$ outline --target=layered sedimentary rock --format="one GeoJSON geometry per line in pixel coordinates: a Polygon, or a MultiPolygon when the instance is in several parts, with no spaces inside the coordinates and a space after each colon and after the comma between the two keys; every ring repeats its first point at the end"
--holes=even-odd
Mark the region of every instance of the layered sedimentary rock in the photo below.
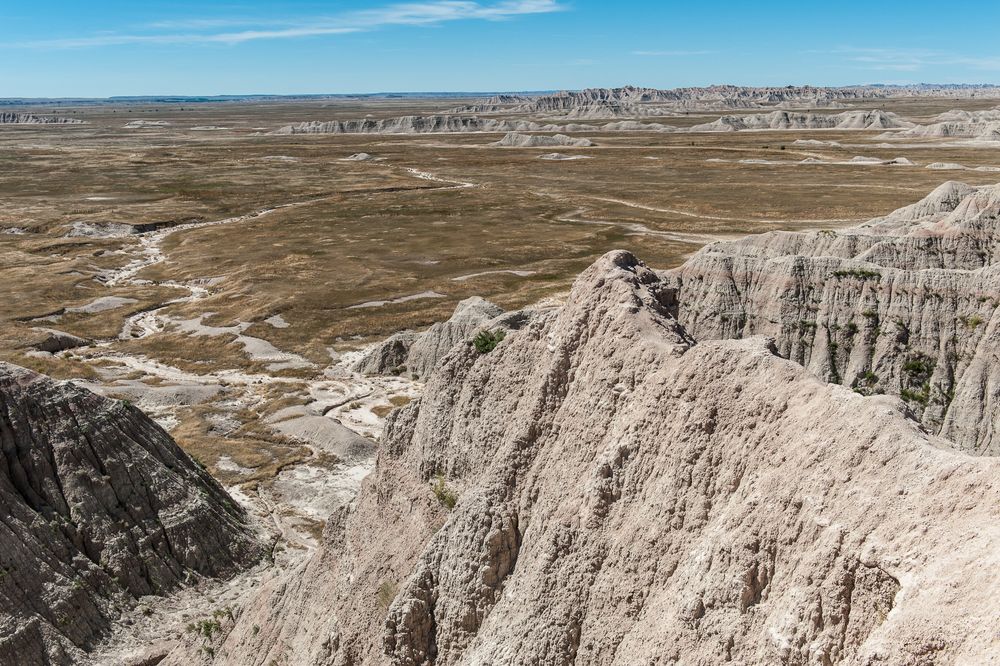
{"type": "Polygon", "coordinates": [[[244,514],[219,485],[174,443],[168,434],[137,409],[124,402],[104,398],[68,383],[59,383],[19,367],[0,363],[0,636],[0,663],[21,665],[87,663],[85,653],[125,608],[140,596],[161,594],[203,576],[229,576],[260,556],[259,546],[247,527],[244,514]]]}
{"type": "Polygon", "coordinates": [[[315,121],[286,126],[274,131],[273,134],[417,134],[440,133],[505,133],[542,132],[652,131],[676,131],[675,127],[658,123],[643,123],[635,121],[619,121],[598,125],[575,123],[555,124],[522,120],[487,118],[475,116],[445,115],[429,116],[409,116],[377,120],[370,119],[322,122],[315,121]]]}
{"type": "Polygon", "coordinates": [[[724,116],[712,122],[693,126],[689,131],[698,132],[761,130],[839,129],[844,130],[881,130],[885,129],[911,127],[912,123],[903,120],[895,114],[876,110],[877,111],[850,111],[837,114],[824,114],[777,111],[765,114],[724,116]]]}
{"type": "Polygon", "coordinates": [[[560,133],[552,136],[523,134],[516,132],[509,132],[499,141],[492,145],[503,147],[553,147],[557,146],[566,147],[589,147],[595,144],[587,138],[574,138],[560,133]]]}
{"type": "Polygon", "coordinates": [[[82,120],[70,118],[49,116],[44,116],[28,113],[0,112],[0,124],[84,124],[82,120]]]}
{"type": "MultiPolygon", "coordinates": [[[[563,309],[540,315],[486,355],[466,345],[456,345],[435,369],[422,398],[390,416],[376,467],[353,508],[331,517],[321,549],[294,575],[271,583],[243,609],[232,630],[213,644],[215,664],[451,664],[688,663],[692,664],[983,663],[1000,648],[995,629],[999,569],[1000,461],[960,453],[907,418],[902,402],[890,396],[863,397],[779,356],[768,338],[697,342],[671,314],[677,287],[622,251],[604,256],[578,279],[563,309]]],[[[187,664],[196,644],[168,656],[165,665],[187,664]]]]}
{"type": "Polygon", "coordinates": [[[925,426],[967,450],[985,455],[1000,455],[1000,364],[995,351],[1000,341],[1000,271],[1000,186],[975,187],[949,181],[921,201],[854,228],[814,233],[776,232],[708,245],[668,277],[674,284],[673,311],[678,320],[698,340],[766,335],[775,339],[779,353],[807,367],[821,377],[865,393],[889,393],[901,396],[925,426]]]}
{"type": "Polygon", "coordinates": [[[592,131],[598,128],[590,126],[572,126],[545,124],[520,120],[502,120],[472,116],[450,115],[433,115],[431,116],[407,116],[384,119],[368,119],[322,122],[315,121],[286,126],[276,130],[273,134],[410,134],[433,133],[539,131],[592,131]]]}
{"type": "Polygon", "coordinates": [[[955,110],[941,114],[937,117],[933,123],[915,126],[903,132],[893,133],[891,137],[947,138],[945,137],[968,139],[980,141],[1000,141],[1000,108],[996,109],[972,112],[961,110],[955,110]]]}
{"type": "Polygon", "coordinates": [[[507,96],[490,98],[476,104],[452,110],[459,113],[523,113],[557,115],[581,113],[604,117],[614,113],[618,117],[648,115],[643,111],[649,108],[649,115],[666,115],[670,113],[735,109],[788,108],[841,108],[850,103],[905,97],[939,97],[962,98],[1000,96],[1000,88],[995,86],[929,85],[897,86],[856,86],[836,88],[804,86],[758,87],[717,85],[704,87],[691,87],[666,90],[628,86],[617,88],[597,88],[533,96],[507,96]]]}

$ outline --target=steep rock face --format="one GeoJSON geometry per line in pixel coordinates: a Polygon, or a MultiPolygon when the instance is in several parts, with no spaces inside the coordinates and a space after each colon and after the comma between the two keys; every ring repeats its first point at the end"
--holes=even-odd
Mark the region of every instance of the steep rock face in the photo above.
{"type": "MultiPolygon", "coordinates": [[[[322,549],[294,576],[271,584],[248,606],[214,654],[219,664],[458,664],[683,663],[690,664],[979,663],[1000,648],[991,619],[997,614],[1000,461],[966,456],[917,428],[894,397],[863,397],[820,380],[795,363],[779,358],[765,338],[696,344],[669,313],[672,287],[626,252],[606,255],[579,278],[562,310],[541,315],[486,356],[460,344],[435,369],[423,398],[391,416],[373,472],[354,507],[331,518],[322,549]]],[[[186,664],[194,647],[172,654],[163,664],[186,664]]]]}
{"type": "Polygon", "coordinates": [[[385,374],[404,371],[420,378],[426,378],[442,358],[457,344],[470,341],[482,329],[504,328],[511,329],[526,317],[513,316],[505,317],[501,308],[479,297],[471,297],[460,302],[449,320],[434,324],[422,333],[403,331],[374,346],[355,364],[354,369],[365,374],[385,374]]]}
{"type": "Polygon", "coordinates": [[[410,349],[420,334],[413,331],[405,330],[395,334],[366,350],[360,359],[353,364],[352,369],[357,372],[370,375],[381,374],[387,374],[397,371],[401,374],[405,369],[410,349]]]}
{"type": "Polygon", "coordinates": [[[103,398],[68,383],[59,383],[17,366],[0,363],[0,639],[0,664],[64,664],[83,659],[83,653],[135,597],[166,592],[198,576],[227,576],[254,561],[261,553],[245,524],[243,513],[222,488],[183,452],[164,431],[140,411],[123,402],[103,398]]]}
{"type": "Polygon", "coordinates": [[[889,393],[902,396],[924,425],[969,451],[989,455],[1000,454],[1000,426],[995,418],[1000,408],[1000,364],[994,352],[1000,339],[1000,271],[1000,186],[977,187],[949,181],[917,203],[852,229],[812,233],[775,232],[706,246],[681,267],[668,274],[674,288],[672,311],[684,327],[698,340],[766,335],[774,338],[780,355],[798,362],[829,381],[841,383],[863,393],[889,393]]]}
{"type": "Polygon", "coordinates": [[[877,111],[850,111],[838,114],[797,113],[786,111],[776,111],[766,114],[747,115],[739,116],[734,115],[724,116],[713,122],[692,126],[689,131],[698,132],[761,130],[835,129],[848,130],[870,130],[909,127],[913,124],[902,120],[896,114],[877,111]]]}

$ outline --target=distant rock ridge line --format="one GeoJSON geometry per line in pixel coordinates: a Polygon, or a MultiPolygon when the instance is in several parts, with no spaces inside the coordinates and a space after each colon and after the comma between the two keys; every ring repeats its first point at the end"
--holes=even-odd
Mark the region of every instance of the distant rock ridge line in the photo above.
{"type": "Polygon", "coordinates": [[[692,126],[688,131],[695,132],[762,130],[794,130],[817,129],[861,130],[881,130],[913,127],[913,123],[904,120],[894,113],[876,110],[872,111],[847,111],[836,114],[807,113],[779,110],[764,114],[723,116],[713,122],[692,126]]]}
{"type": "Polygon", "coordinates": [[[716,85],[716,86],[661,89],[628,86],[617,88],[597,88],[535,96],[510,96],[490,98],[454,111],[465,112],[472,108],[478,113],[537,113],[562,114],[588,108],[633,117],[643,114],[641,110],[644,106],[659,105],[658,114],[735,109],[757,109],[781,106],[791,108],[835,108],[871,100],[884,100],[902,97],[955,97],[959,98],[1000,97],[1000,86],[937,86],[929,85],[907,86],[858,86],[835,88],[805,86],[755,87],[716,85]]]}
{"type": "MultiPolygon", "coordinates": [[[[859,130],[884,130],[910,128],[914,125],[893,113],[876,110],[853,110],[835,114],[812,113],[777,110],[766,114],[726,115],[714,121],[685,128],[654,122],[644,122],[636,120],[618,120],[601,125],[577,123],[542,123],[529,120],[453,115],[411,116],[383,119],[366,119],[324,122],[314,121],[285,126],[276,130],[272,134],[373,134],[492,133],[555,132],[560,133],[589,132],[714,132],[756,130],[797,130],[820,129],[859,130]]],[[[601,114],[587,115],[585,116],[596,120],[601,114]]]]}
{"type": "Polygon", "coordinates": [[[84,124],[84,120],[70,118],[50,116],[44,116],[28,113],[0,112],[0,124],[20,124],[24,125],[53,124],[65,125],[70,124],[84,124]]]}

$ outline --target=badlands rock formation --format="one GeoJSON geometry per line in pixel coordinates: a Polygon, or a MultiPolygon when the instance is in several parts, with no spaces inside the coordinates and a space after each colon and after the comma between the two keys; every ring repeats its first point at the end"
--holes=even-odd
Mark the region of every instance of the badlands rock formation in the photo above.
{"type": "Polygon", "coordinates": [[[803,365],[821,377],[866,394],[887,393],[900,396],[928,430],[941,434],[966,451],[986,455],[1000,455],[1000,363],[995,352],[1000,339],[1000,249],[1000,186],[976,187],[949,181],[917,203],[852,229],[814,233],[775,232],[707,246],[667,277],[673,284],[671,311],[690,334],[700,340],[766,335],[775,339],[778,353],[803,365]]]}
{"type": "MultiPolygon", "coordinates": [[[[459,344],[436,366],[423,397],[390,416],[376,467],[354,506],[331,517],[321,549],[296,573],[268,585],[212,646],[216,664],[559,664],[582,663],[895,664],[984,663],[1000,649],[995,627],[1000,565],[1000,461],[954,451],[951,443],[922,431],[896,397],[859,395],[778,356],[775,343],[763,337],[697,343],[672,315],[678,288],[623,251],[601,258],[577,280],[563,309],[541,314],[486,355],[459,344]]],[[[195,641],[166,658],[164,666],[189,665],[198,646],[195,641]]],[[[922,218],[927,203],[909,213],[922,218]]]]}
{"type": "Polygon", "coordinates": [[[378,120],[370,119],[323,122],[315,121],[286,126],[274,131],[273,134],[285,135],[290,134],[412,134],[477,132],[482,133],[561,132],[632,131],[656,131],[660,132],[677,131],[675,127],[658,123],[644,123],[636,121],[620,121],[597,125],[574,123],[559,124],[543,123],[525,120],[486,118],[475,116],[445,115],[428,116],[408,116],[378,120]]]}
{"type": "Polygon", "coordinates": [[[19,367],[0,363],[0,644],[0,663],[24,665],[87,663],[85,652],[139,596],[159,595],[202,576],[228,576],[255,561],[262,554],[245,523],[244,514],[213,478],[188,457],[158,425],[128,403],[103,398],[68,383],[59,383],[19,367]]]}
{"type": "Polygon", "coordinates": [[[457,345],[469,341],[481,330],[498,330],[513,331],[523,327],[535,313],[532,309],[506,313],[494,304],[479,297],[471,297],[460,302],[449,320],[435,324],[422,333],[403,331],[372,347],[353,367],[357,371],[366,374],[400,374],[405,373],[421,378],[427,378],[443,357],[457,345]]]}
{"type": "Polygon", "coordinates": [[[561,134],[557,134],[553,136],[535,135],[530,135],[514,132],[510,132],[504,136],[501,140],[492,144],[493,146],[510,147],[552,147],[556,146],[589,147],[595,144],[587,138],[575,138],[561,134]]]}
{"type": "Polygon", "coordinates": [[[83,124],[84,121],[77,119],[61,117],[43,116],[28,113],[0,112],[0,124],[83,124]]]}
{"type": "Polygon", "coordinates": [[[953,98],[1000,97],[1000,86],[938,86],[928,85],[906,86],[858,86],[839,88],[827,88],[807,86],[755,87],[717,85],[663,90],[630,86],[567,91],[537,96],[502,96],[490,98],[476,104],[452,110],[457,113],[522,113],[579,117],[636,117],[644,115],[668,115],[681,112],[738,109],[753,109],[781,107],[802,109],[843,107],[850,103],[905,97],[948,97],[953,98]]]}
{"type": "MultiPolygon", "coordinates": [[[[470,116],[448,115],[433,115],[431,116],[407,116],[377,120],[368,118],[359,120],[320,122],[315,121],[286,126],[276,130],[273,134],[401,134],[522,131],[563,131],[564,126],[548,125],[525,121],[500,120],[470,116]]],[[[592,130],[597,128],[587,127],[592,130]]]]}
{"type": "Polygon", "coordinates": [[[935,122],[925,125],[917,125],[903,132],[889,134],[887,138],[907,137],[912,138],[936,138],[947,137],[969,139],[980,141],[1000,141],[1000,108],[991,110],[972,112],[958,110],[947,112],[938,116],[935,122]]]}
{"type": "Polygon", "coordinates": [[[765,114],[724,116],[713,122],[692,126],[689,131],[700,132],[758,130],[792,130],[815,129],[868,130],[911,127],[912,123],[903,120],[895,114],[877,111],[851,111],[835,114],[800,113],[785,111],[776,111],[765,114]]]}

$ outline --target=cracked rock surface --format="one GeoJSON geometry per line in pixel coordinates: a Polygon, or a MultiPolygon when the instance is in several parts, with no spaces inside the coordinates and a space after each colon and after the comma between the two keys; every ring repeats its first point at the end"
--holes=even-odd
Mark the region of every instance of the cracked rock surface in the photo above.
{"type": "Polygon", "coordinates": [[[18,366],[0,363],[0,663],[20,665],[86,663],[86,653],[125,609],[139,596],[160,595],[202,576],[229,576],[255,561],[261,553],[242,512],[220,485],[177,446],[170,436],[138,409],[122,401],[106,399],[67,382],[57,382],[18,366]]]}
{"type": "Polygon", "coordinates": [[[774,338],[778,353],[805,366],[820,377],[869,395],[885,393],[900,396],[925,427],[948,438],[958,448],[981,455],[1000,455],[1000,360],[997,356],[1000,335],[1000,185],[978,187],[948,181],[919,202],[851,229],[815,232],[775,232],[708,245],[665,277],[672,284],[671,313],[698,341],[765,335],[774,338]]]}

